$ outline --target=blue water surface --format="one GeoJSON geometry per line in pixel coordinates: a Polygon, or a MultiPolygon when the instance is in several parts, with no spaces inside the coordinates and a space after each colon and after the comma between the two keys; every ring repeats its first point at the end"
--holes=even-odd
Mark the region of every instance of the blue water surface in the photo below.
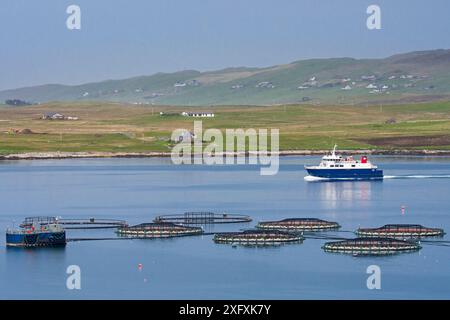
{"type": "MultiPolygon", "coordinates": [[[[389,177],[383,181],[306,182],[303,165],[319,162],[319,157],[282,157],[279,174],[272,176],[260,176],[259,166],[239,165],[217,166],[195,165],[172,165],[169,158],[14,161],[0,163],[0,228],[4,234],[0,237],[0,298],[5,299],[415,299],[450,299],[450,247],[425,244],[420,252],[383,257],[360,257],[326,253],[320,248],[326,240],[306,239],[303,243],[267,248],[249,248],[215,244],[210,235],[158,240],[114,240],[71,242],[63,249],[6,249],[4,230],[20,223],[25,216],[54,215],[66,218],[85,218],[92,217],[125,219],[131,224],[151,222],[156,215],[180,213],[187,211],[209,211],[248,214],[254,219],[252,223],[208,227],[208,232],[249,229],[259,221],[295,217],[314,217],[340,222],[343,231],[352,231],[360,226],[375,227],[390,223],[416,223],[450,230],[450,158],[442,157],[385,157],[373,159],[389,177]],[[381,269],[381,290],[368,290],[366,268],[377,264],[381,269]],[[77,264],[81,270],[81,290],[68,290],[66,268],[77,264]]],[[[112,230],[70,231],[67,238],[100,237],[116,237],[112,230]]],[[[340,232],[339,237],[352,237],[352,233],[340,232]]]]}

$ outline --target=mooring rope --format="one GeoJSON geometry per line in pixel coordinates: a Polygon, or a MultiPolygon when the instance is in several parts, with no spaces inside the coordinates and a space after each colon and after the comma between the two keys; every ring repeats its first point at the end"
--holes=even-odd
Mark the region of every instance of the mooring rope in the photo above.
{"type": "Polygon", "coordinates": [[[334,236],[329,236],[323,235],[325,236],[320,236],[304,235],[304,238],[307,239],[311,239],[328,240],[351,240],[351,238],[347,238],[334,236]]]}
{"type": "Polygon", "coordinates": [[[114,238],[110,237],[111,238],[70,238],[65,241],[70,242],[87,241],[105,240],[126,240],[137,239],[139,238],[127,237],[118,237],[114,238]]]}
{"type": "Polygon", "coordinates": [[[431,245],[445,247],[450,247],[450,241],[446,240],[420,240],[420,244],[431,245]]]}
{"type": "Polygon", "coordinates": [[[355,231],[349,230],[335,230],[337,231],[331,231],[334,232],[340,233],[338,232],[343,233],[350,233],[355,234],[355,231]]]}

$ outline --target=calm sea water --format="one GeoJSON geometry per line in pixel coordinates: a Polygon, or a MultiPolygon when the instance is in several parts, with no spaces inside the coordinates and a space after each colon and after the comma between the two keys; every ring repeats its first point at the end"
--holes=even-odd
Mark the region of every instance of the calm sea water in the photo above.
{"type": "MultiPolygon", "coordinates": [[[[415,223],[443,228],[450,233],[450,158],[398,157],[377,157],[374,161],[385,170],[385,174],[394,177],[380,182],[305,182],[303,165],[319,162],[319,157],[286,157],[281,159],[280,173],[274,176],[260,176],[258,166],[173,166],[168,159],[130,159],[13,161],[0,163],[0,228],[3,233],[0,239],[0,299],[32,299],[233,299],[381,299],[450,298],[450,247],[426,245],[418,252],[385,257],[357,257],[322,252],[323,240],[307,239],[302,244],[288,245],[271,248],[248,248],[214,244],[211,235],[160,240],[122,240],[70,242],[65,249],[42,249],[36,250],[6,249],[4,231],[8,226],[17,225],[25,216],[54,215],[70,218],[96,217],[125,219],[132,224],[151,221],[156,215],[203,210],[247,214],[254,218],[253,223],[212,227],[212,231],[250,229],[257,221],[293,217],[316,217],[340,222],[343,230],[353,230],[360,226],[376,227],[389,223],[415,223]],[[81,290],[67,290],[66,285],[66,267],[77,264],[81,269],[81,290]],[[365,271],[370,264],[381,267],[381,290],[368,290],[366,283],[368,275],[365,271]],[[406,207],[405,214],[401,213],[401,205],[406,207]]],[[[68,238],[93,237],[114,237],[113,230],[97,231],[68,231],[68,238]]],[[[339,236],[352,236],[349,232],[339,236]]]]}

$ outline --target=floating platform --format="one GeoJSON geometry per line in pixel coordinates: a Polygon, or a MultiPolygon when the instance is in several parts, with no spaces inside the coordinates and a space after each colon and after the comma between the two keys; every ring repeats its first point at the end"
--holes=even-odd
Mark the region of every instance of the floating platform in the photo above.
{"type": "Polygon", "coordinates": [[[437,228],[431,228],[425,227],[421,225],[409,224],[388,224],[378,228],[359,228],[355,233],[360,237],[376,237],[399,238],[411,238],[434,237],[439,237],[445,234],[443,229],[437,228]]]}
{"type": "Polygon", "coordinates": [[[357,255],[383,255],[394,254],[402,252],[409,252],[421,250],[419,243],[389,238],[357,238],[355,239],[351,239],[340,241],[326,243],[322,248],[327,252],[346,253],[357,255]]]}
{"type": "Polygon", "coordinates": [[[215,243],[245,244],[248,245],[269,245],[285,243],[300,242],[304,240],[303,234],[296,234],[288,233],[276,230],[245,230],[247,231],[240,232],[220,233],[215,235],[213,239],[215,243]]]}
{"type": "Polygon", "coordinates": [[[92,217],[85,219],[59,219],[59,224],[63,225],[65,229],[102,229],[117,228],[124,227],[128,226],[127,222],[123,220],[109,219],[100,219],[92,217]]]}
{"type": "Polygon", "coordinates": [[[187,213],[176,215],[165,215],[157,216],[154,220],[155,223],[167,222],[183,224],[213,224],[236,223],[247,223],[252,221],[251,217],[246,215],[234,214],[222,213],[222,214],[210,212],[185,212],[187,213]]]}
{"type": "Polygon", "coordinates": [[[179,225],[172,223],[164,222],[159,223],[145,223],[133,226],[125,226],[118,228],[117,233],[121,236],[141,238],[161,238],[176,237],[194,235],[199,235],[203,233],[203,229],[200,227],[196,227],[179,225]]]}
{"type": "Polygon", "coordinates": [[[317,231],[337,229],[341,226],[336,222],[332,222],[319,219],[315,218],[289,218],[283,220],[277,221],[273,221],[259,222],[256,227],[256,228],[264,230],[272,230],[295,231],[317,231]]]}
{"type": "Polygon", "coordinates": [[[39,216],[37,217],[31,217],[25,218],[24,222],[21,224],[19,229],[7,229],[6,234],[6,243],[7,247],[21,247],[25,248],[46,247],[61,247],[66,245],[66,233],[56,217],[39,216]]]}

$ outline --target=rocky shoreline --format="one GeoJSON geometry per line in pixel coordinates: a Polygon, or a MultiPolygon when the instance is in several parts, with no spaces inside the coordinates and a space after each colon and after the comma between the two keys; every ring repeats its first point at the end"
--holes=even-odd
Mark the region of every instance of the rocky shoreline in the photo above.
{"type": "MultiPolygon", "coordinates": [[[[163,157],[171,157],[171,152],[144,152],[146,153],[132,152],[30,152],[28,153],[23,153],[0,155],[0,160],[33,160],[56,159],[76,159],[99,158],[140,158],[163,157]]],[[[450,150],[417,150],[397,149],[395,150],[339,150],[340,153],[348,155],[398,155],[421,156],[450,156],[450,150]]],[[[288,156],[299,155],[303,156],[312,155],[323,155],[330,152],[327,150],[284,150],[277,153],[281,156],[288,156]]],[[[249,153],[240,153],[235,152],[231,153],[223,153],[223,156],[230,155],[236,156],[249,155],[249,153]]],[[[256,153],[251,153],[258,155],[257,151],[256,153]]]]}

